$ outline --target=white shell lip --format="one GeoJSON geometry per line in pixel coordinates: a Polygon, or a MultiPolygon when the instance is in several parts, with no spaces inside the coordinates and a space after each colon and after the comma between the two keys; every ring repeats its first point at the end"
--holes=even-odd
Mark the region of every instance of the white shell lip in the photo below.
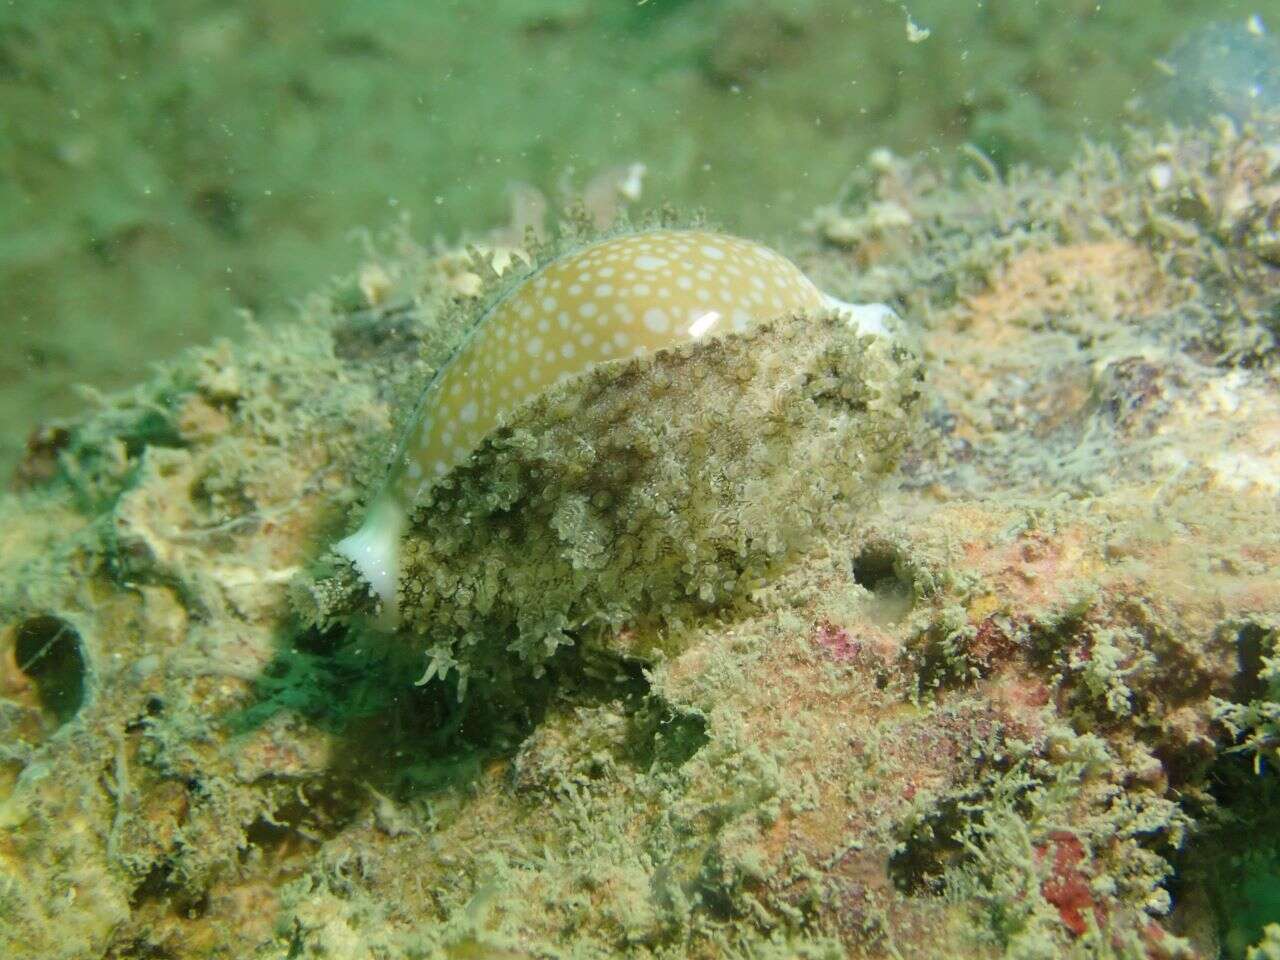
{"type": "Polygon", "coordinates": [[[390,498],[384,495],[378,498],[369,510],[364,522],[358,530],[334,545],[333,551],[350,560],[357,571],[369,584],[372,592],[382,601],[384,613],[394,617],[396,610],[397,589],[400,571],[399,566],[400,541],[405,523],[404,511],[390,498]]]}
{"type": "Polygon", "coordinates": [[[889,306],[883,303],[860,304],[847,302],[823,292],[826,305],[837,312],[852,327],[862,334],[868,334],[890,338],[901,322],[897,313],[889,306]]]}

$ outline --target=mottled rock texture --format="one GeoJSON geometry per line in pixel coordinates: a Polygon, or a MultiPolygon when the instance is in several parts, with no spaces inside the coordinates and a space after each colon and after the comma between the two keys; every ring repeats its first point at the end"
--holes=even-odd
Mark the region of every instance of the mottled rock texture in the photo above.
{"type": "Polygon", "coordinates": [[[1068,173],[995,176],[978,156],[967,175],[878,154],[789,251],[823,287],[846,299],[894,303],[925,368],[817,319],[782,321],[746,338],[591,376],[539,402],[420,512],[411,535],[424,601],[397,636],[362,626],[363,594],[326,553],[366,497],[402,404],[448,353],[472,278],[466,259],[389,237],[379,258],[305,301],[297,321],[193,352],[95,410],[38,431],[0,510],[0,954],[16,957],[859,957],[1242,956],[1275,915],[1280,835],[1275,813],[1280,659],[1280,399],[1275,372],[1280,290],[1273,247],[1280,152],[1260,136],[1228,128],[1136,137],[1124,152],[1087,147],[1068,173]],[[675,434],[630,471],[615,513],[595,497],[615,466],[610,437],[631,450],[661,423],[675,434]],[[565,614],[555,646],[528,646],[515,588],[565,614]],[[684,396],[699,375],[710,381],[724,429],[703,424],[704,451],[684,396]],[[626,565],[615,551],[633,514],[669,546],[626,565]],[[716,460],[759,478],[763,491],[709,491],[716,460]],[[792,473],[771,452],[770,422],[797,428],[792,473]],[[445,653],[483,679],[461,690],[456,669],[414,684],[445,653]],[[504,520],[490,492],[504,475],[521,518],[504,520]],[[574,418],[578,419],[611,456],[578,456],[574,418]],[[833,359],[849,392],[822,389],[833,359]],[[740,395],[728,383],[737,364],[753,368],[740,395]],[[493,534],[466,540],[468,516],[493,534]],[[875,497],[871,478],[901,462],[875,497]]]}

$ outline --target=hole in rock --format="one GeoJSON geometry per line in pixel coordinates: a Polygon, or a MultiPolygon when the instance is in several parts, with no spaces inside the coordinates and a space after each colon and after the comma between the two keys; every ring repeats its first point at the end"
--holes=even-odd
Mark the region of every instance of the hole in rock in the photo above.
{"type": "Polygon", "coordinates": [[[868,612],[872,619],[883,624],[899,623],[912,609],[915,599],[915,590],[904,559],[900,552],[889,544],[873,543],[865,546],[853,559],[852,574],[855,582],[870,592],[871,596],[868,612]]]}
{"type": "Polygon", "coordinates": [[[66,621],[54,616],[43,615],[30,618],[17,627],[14,657],[18,669],[33,680],[42,710],[59,725],[72,718],[83,704],[86,668],[78,632],[66,621]]]}

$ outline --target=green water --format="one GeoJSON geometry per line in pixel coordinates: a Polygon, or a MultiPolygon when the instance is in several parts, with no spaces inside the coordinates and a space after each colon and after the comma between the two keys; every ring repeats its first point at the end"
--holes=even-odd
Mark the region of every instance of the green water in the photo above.
{"type": "Polygon", "coordinates": [[[75,382],[111,388],[136,380],[150,361],[241,328],[241,309],[269,320],[335,272],[350,269],[359,256],[359,230],[380,230],[406,216],[419,239],[477,234],[505,221],[509,184],[525,181],[552,195],[563,182],[579,189],[602,169],[639,161],[647,167],[642,201],[702,206],[728,227],[767,239],[794,231],[815,206],[831,199],[854,167],[877,145],[912,154],[973,142],[999,163],[1061,164],[1081,135],[1113,138],[1123,124],[1165,110],[1150,97],[1165,81],[1156,62],[1178,38],[1210,20],[1242,21],[1251,9],[1230,0],[1155,2],[868,0],[509,0],[497,3],[391,0],[263,0],[259,2],[7,0],[0,13],[0,330],[0,469],[7,473],[32,427],[80,407],[75,382]]]}

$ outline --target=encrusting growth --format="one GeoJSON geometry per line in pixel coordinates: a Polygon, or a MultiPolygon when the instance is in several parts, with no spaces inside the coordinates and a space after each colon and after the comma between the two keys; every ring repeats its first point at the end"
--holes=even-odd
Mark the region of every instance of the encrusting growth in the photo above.
{"type": "Polygon", "coordinates": [[[423,392],[394,457],[391,471],[359,530],[336,545],[337,552],[352,561],[388,610],[394,611],[401,564],[399,551],[408,513],[434,483],[464,462],[483,439],[517,408],[552,387],[600,363],[648,354],[681,343],[745,329],[758,322],[787,316],[839,311],[862,332],[885,333],[889,307],[846,304],[819,291],[792,262],[758,243],[708,231],[663,229],[626,234],[595,243],[548,263],[491,306],[423,392]]]}

